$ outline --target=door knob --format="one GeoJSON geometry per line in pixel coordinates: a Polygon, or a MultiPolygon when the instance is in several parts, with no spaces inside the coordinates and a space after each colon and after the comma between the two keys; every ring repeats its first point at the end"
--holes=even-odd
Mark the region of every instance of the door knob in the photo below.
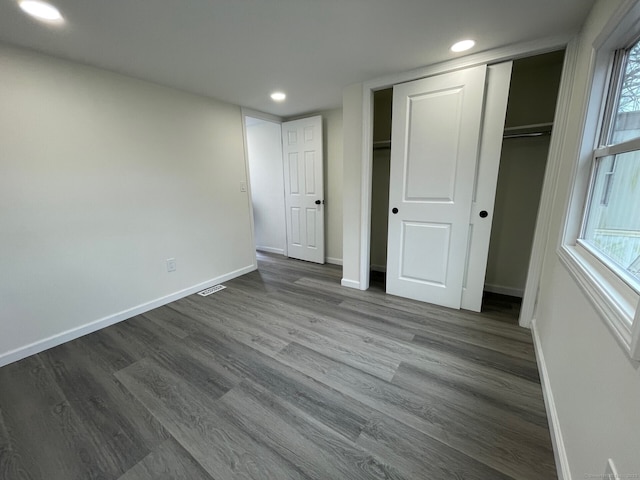
{"type": "Polygon", "coordinates": [[[479,216],[482,218],[486,218],[488,216],[488,212],[485,210],[483,210],[479,212],[479,216]]]}
{"type": "Polygon", "coordinates": [[[393,207],[395,208],[392,209],[392,213],[395,214],[399,213],[398,212],[398,208],[393,207]]]}
{"type": "Polygon", "coordinates": [[[316,200],[315,203],[316,205],[320,205],[321,203],[321,201],[320,200],[316,200]]]}

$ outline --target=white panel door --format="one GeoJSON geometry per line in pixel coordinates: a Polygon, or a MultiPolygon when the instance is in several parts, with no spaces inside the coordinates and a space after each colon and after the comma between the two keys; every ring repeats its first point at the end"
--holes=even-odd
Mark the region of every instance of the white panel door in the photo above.
{"type": "Polygon", "coordinates": [[[324,242],[324,197],[323,174],[323,136],[321,115],[308,118],[282,123],[284,169],[285,199],[288,253],[288,257],[319,263],[325,262],[324,242]]]}
{"type": "Polygon", "coordinates": [[[479,145],[486,72],[486,65],[395,86],[393,97],[392,143],[391,157],[387,275],[387,293],[460,309],[465,268],[469,242],[469,225],[479,145]]]}
{"type": "Polygon", "coordinates": [[[512,67],[512,61],[487,67],[487,86],[483,116],[483,124],[475,190],[470,217],[469,250],[462,296],[461,308],[479,312],[481,309],[491,232],[498,174],[501,154],[512,67]]]}

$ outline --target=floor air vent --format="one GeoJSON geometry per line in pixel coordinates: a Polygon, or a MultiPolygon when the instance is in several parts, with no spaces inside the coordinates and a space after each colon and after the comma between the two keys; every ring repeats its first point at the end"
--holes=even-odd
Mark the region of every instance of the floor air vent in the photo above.
{"type": "Polygon", "coordinates": [[[198,291],[198,295],[203,296],[207,296],[217,292],[226,288],[225,286],[221,285],[215,285],[199,292],[198,291]]]}

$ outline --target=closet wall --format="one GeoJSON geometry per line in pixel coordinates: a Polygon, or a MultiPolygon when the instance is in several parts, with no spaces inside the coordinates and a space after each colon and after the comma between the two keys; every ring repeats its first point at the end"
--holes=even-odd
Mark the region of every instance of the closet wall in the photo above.
{"type": "Polygon", "coordinates": [[[505,133],[500,164],[485,284],[486,291],[522,297],[524,290],[549,147],[551,127],[553,120],[562,67],[564,52],[555,52],[514,61],[505,126],[505,133]],[[546,133],[538,136],[527,136],[527,132],[546,133]]]}
{"type": "Polygon", "coordinates": [[[393,88],[375,92],[374,99],[374,111],[373,134],[374,147],[373,154],[372,182],[370,259],[371,269],[375,271],[385,271],[387,258],[388,215],[390,162],[390,148],[393,88]]]}
{"type": "Polygon", "coordinates": [[[268,121],[245,116],[246,132],[247,156],[249,165],[251,196],[252,197],[255,244],[257,250],[280,254],[284,254],[286,241],[286,230],[284,200],[284,190],[282,156],[281,124],[276,122],[268,121]]]}

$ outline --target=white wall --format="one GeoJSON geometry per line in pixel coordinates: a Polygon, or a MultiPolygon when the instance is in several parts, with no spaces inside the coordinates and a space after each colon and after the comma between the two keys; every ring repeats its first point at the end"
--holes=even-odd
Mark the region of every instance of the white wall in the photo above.
{"type": "Polygon", "coordinates": [[[585,27],[580,40],[580,52],[574,76],[567,81],[572,86],[566,140],[559,155],[562,162],[559,172],[552,220],[536,312],[536,327],[545,361],[572,478],[581,479],[589,475],[603,475],[607,458],[613,457],[620,475],[640,474],[640,374],[637,362],[632,362],[617,343],[581,290],[558,259],[556,248],[563,222],[565,201],[571,187],[571,174],[580,140],[584,107],[583,96],[588,86],[593,41],[621,2],[613,0],[599,0],[596,5],[585,27]]]}
{"type": "Polygon", "coordinates": [[[536,221],[549,147],[550,136],[508,139],[503,142],[498,178],[485,280],[485,290],[498,293],[522,297],[524,292],[536,221]]]}
{"type": "Polygon", "coordinates": [[[377,271],[386,271],[387,257],[389,198],[390,164],[391,151],[389,147],[382,149],[374,149],[373,154],[372,178],[371,220],[370,249],[370,259],[371,269],[377,271]]]}
{"type": "Polygon", "coordinates": [[[238,186],[246,179],[240,108],[96,69],[0,45],[0,252],[0,364],[7,362],[144,309],[146,304],[219,277],[251,270],[254,264],[248,197],[238,186]],[[175,257],[178,271],[167,274],[165,260],[175,257]]]}
{"type": "Polygon", "coordinates": [[[343,204],[343,129],[342,108],[333,110],[321,112],[323,119],[324,138],[325,166],[325,249],[327,261],[331,263],[342,264],[343,254],[342,246],[343,236],[343,218],[342,214],[343,204]]]}
{"type": "Polygon", "coordinates": [[[564,59],[564,50],[532,56],[514,61],[505,123],[506,127],[521,127],[519,126],[553,122],[557,98],[564,59]]]}
{"type": "Polygon", "coordinates": [[[253,207],[255,243],[257,249],[274,253],[284,254],[286,240],[285,205],[284,193],[281,125],[278,123],[250,118],[246,128],[246,135],[253,207]]]}
{"type": "Polygon", "coordinates": [[[363,84],[359,83],[344,88],[343,94],[343,183],[345,187],[343,193],[343,272],[342,285],[360,289],[360,241],[362,166],[362,106],[363,84]]]}

